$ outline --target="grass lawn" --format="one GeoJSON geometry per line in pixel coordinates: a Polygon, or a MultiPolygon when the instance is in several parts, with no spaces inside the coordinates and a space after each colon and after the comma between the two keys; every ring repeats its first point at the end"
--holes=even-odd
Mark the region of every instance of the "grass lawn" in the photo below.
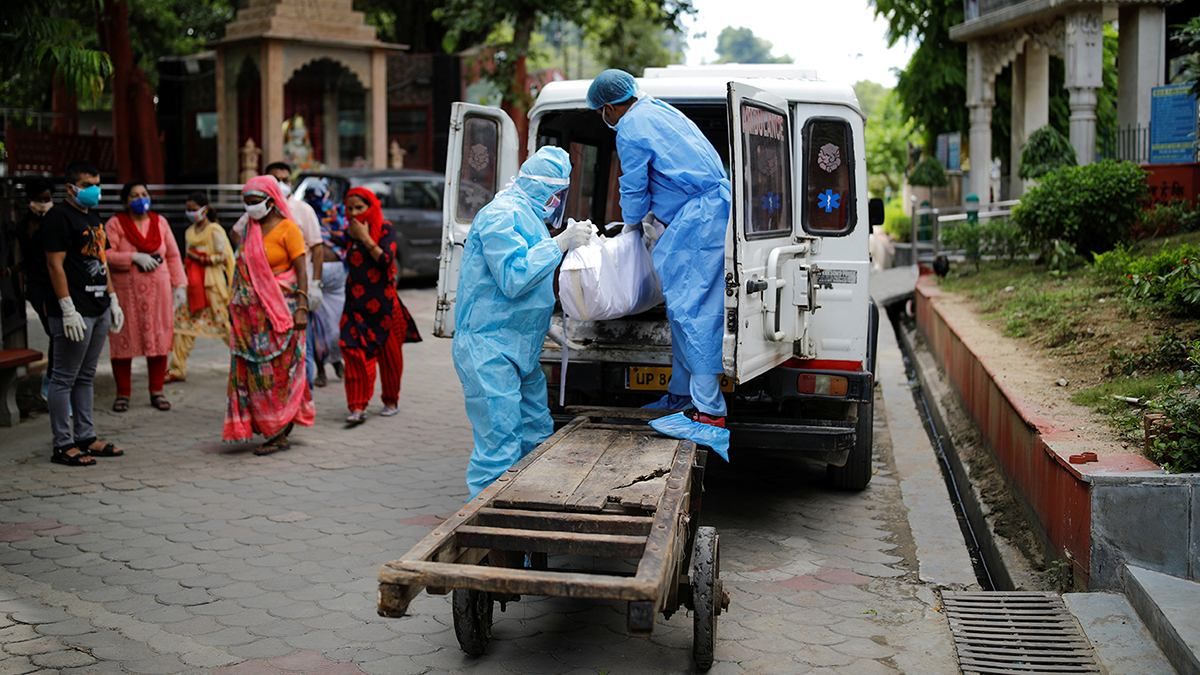
{"type": "MultiPolygon", "coordinates": [[[[1028,344],[1056,361],[1069,365],[1072,374],[1073,401],[1106,416],[1112,424],[1132,441],[1140,440],[1140,410],[1134,406],[1111,398],[1115,395],[1144,399],[1158,392],[1158,387],[1172,378],[1175,371],[1186,367],[1186,342],[1200,338],[1200,319],[1173,317],[1155,304],[1125,299],[1121,288],[1109,283],[1085,265],[1059,277],[1030,261],[1010,263],[984,262],[977,272],[971,264],[959,263],[941,283],[943,289],[967,297],[985,320],[1007,336],[1026,340],[1028,344]]],[[[1150,255],[1163,247],[1186,242],[1200,245],[1200,231],[1141,243],[1134,250],[1150,255]]]]}

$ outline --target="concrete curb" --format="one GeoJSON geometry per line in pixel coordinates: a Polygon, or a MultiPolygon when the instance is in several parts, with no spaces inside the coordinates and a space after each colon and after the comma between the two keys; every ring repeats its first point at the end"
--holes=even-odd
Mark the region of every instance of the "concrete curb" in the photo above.
{"type": "Polygon", "coordinates": [[[888,427],[892,440],[893,456],[899,478],[903,504],[907,507],[916,548],[920,581],[946,588],[962,589],[978,587],[973,565],[942,475],[940,466],[922,420],[916,408],[901,351],[890,323],[881,322],[878,339],[877,378],[881,388],[888,427]]]}

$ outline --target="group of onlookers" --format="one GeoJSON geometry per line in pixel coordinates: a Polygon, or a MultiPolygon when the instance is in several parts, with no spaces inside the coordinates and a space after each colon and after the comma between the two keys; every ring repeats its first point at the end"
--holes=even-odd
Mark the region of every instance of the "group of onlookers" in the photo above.
{"type": "Polygon", "coordinates": [[[17,229],[27,296],[50,339],[45,394],[53,435],[53,461],[74,466],[95,464],[95,458],[124,455],[114,444],[98,438],[93,425],[93,379],[107,338],[116,390],[112,411],[122,413],[130,410],[133,358],[146,357],[150,406],[163,411],[172,409],[164,385],[187,380],[188,359],[198,336],[226,341],[231,353],[223,439],[240,443],[260,434],[266,439],[254,452],[265,455],[287,448],[295,424],[312,425],[315,415],[311,386],[327,386],[326,364],[344,381],[351,426],[363,423],[378,369],[383,386],[383,417],[397,414],[404,342],[420,341],[415,324],[396,293],[396,241],[374,193],[361,187],[348,191],[342,204],[333,203],[327,183],[311,184],[304,199],[291,196],[291,167],[278,161],[243,186],[244,213],[227,236],[202,191],[189,195],[185,204],[186,227],[182,252],[166,218],[155,210],[148,185],[134,180],[121,189],[122,210],[103,223],[99,212],[100,172],[85,162],[74,162],[65,170],[65,199],[55,204],[52,183],[41,178],[26,181],[29,206],[17,229]]]}

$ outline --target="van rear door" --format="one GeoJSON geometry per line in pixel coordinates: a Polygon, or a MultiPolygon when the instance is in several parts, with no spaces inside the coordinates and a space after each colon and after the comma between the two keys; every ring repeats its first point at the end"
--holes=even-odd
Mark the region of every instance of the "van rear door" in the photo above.
{"type": "Polygon", "coordinates": [[[792,127],[787,100],[739,82],[729,82],[728,102],[733,194],[731,234],[726,246],[726,324],[723,358],[725,372],[742,384],[793,357],[809,353],[807,334],[808,320],[813,307],[813,274],[808,259],[811,253],[811,238],[802,235],[795,209],[792,127]]]}
{"type": "Polygon", "coordinates": [[[442,230],[434,335],[449,338],[454,336],[454,308],[463,248],[474,217],[518,171],[518,136],[516,128],[509,116],[501,109],[458,102],[452,105],[443,205],[442,230]]]}

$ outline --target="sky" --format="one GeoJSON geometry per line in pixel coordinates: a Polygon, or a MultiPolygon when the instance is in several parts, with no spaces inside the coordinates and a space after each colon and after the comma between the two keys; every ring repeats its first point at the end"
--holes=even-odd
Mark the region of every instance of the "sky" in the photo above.
{"type": "Polygon", "coordinates": [[[790,55],[798,67],[817,70],[820,79],[850,83],[866,79],[891,87],[896,83],[892,68],[904,68],[915,47],[902,40],[892,48],[887,47],[885,21],[875,18],[872,6],[865,0],[693,0],[697,13],[687,26],[688,34],[687,65],[715,62],[716,35],[726,26],[750,28],[756,35],[773,43],[773,55],[790,55]],[[706,32],[706,37],[697,39],[695,34],[706,32]]]}

